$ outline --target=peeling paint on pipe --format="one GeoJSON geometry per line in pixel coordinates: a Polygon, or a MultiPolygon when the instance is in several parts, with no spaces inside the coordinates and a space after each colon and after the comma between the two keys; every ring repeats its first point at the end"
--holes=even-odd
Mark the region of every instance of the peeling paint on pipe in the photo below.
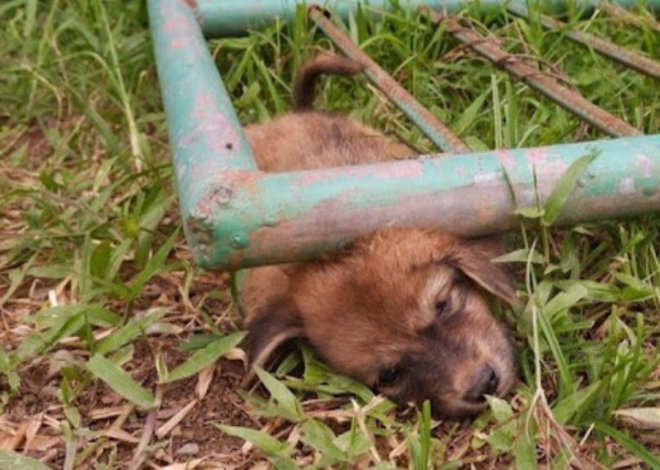
{"type": "Polygon", "coordinates": [[[338,248],[363,233],[389,226],[423,225],[466,235],[494,234],[515,228],[518,223],[509,182],[521,206],[534,205],[537,190],[544,200],[568,166],[584,154],[598,152],[569,199],[557,223],[567,225],[604,218],[629,216],[660,210],[660,136],[633,137],[587,143],[512,150],[499,150],[458,156],[444,155],[403,162],[277,174],[259,172],[200,30],[189,0],[149,0],[149,11],[159,77],[166,113],[181,209],[188,243],[204,268],[229,269],[304,259],[338,248]],[[535,173],[540,187],[533,187],[535,173]]]}
{"type": "Polygon", "coordinates": [[[232,199],[232,188],[218,184],[217,175],[232,167],[236,171],[254,172],[257,168],[255,161],[213,60],[192,9],[185,0],[148,0],[149,16],[161,93],[168,122],[168,130],[181,211],[183,215],[185,233],[191,247],[204,246],[212,240],[211,206],[205,205],[211,191],[216,202],[232,199]]]}
{"type": "Polygon", "coordinates": [[[228,204],[216,204],[211,190],[207,204],[213,207],[213,236],[199,261],[207,268],[235,268],[304,259],[339,248],[361,234],[389,226],[420,226],[432,227],[463,235],[484,235],[504,232],[519,227],[512,195],[505,178],[506,173],[521,207],[534,206],[536,190],[544,201],[564,171],[578,158],[589,153],[599,153],[576,187],[557,223],[565,226],[599,219],[628,216],[660,210],[660,135],[566,145],[514,150],[502,150],[457,156],[435,155],[440,158],[281,174],[250,174],[225,171],[217,174],[218,185],[235,187],[235,195],[228,204]],[[540,185],[534,188],[534,172],[540,185]]]}
{"type": "MultiPolygon", "coordinates": [[[[330,0],[314,1],[292,0],[196,0],[197,8],[204,33],[207,37],[227,37],[247,34],[248,31],[257,29],[273,22],[277,19],[287,22],[294,18],[298,7],[306,8],[306,5],[312,5],[316,4],[334,12],[346,19],[349,12],[355,12],[360,1],[352,0],[330,0]]],[[[461,9],[472,2],[464,0],[408,0],[400,3],[413,9],[423,6],[428,6],[434,8],[445,8],[449,11],[456,11],[461,9]]],[[[362,2],[362,6],[376,11],[380,11],[393,8],[391,0],[371,0],[362,2]]],[[[501,0],[481,0],[480,4],[483,8],[501,6],[501,0]]]]}
{"type": "MultiPolygon", "coordinates": [[[[299,6],[312,5],[316,4],[346,18],[349,12],[355,12],[360,1],[352,0],[327,0],[319,1],[287,0],[185,0],[194,6],[206,37],[224,37],[244,35],[251,31],[273,22],[277,19],[287,22],[293,19],[299,6]]],[[[469,6],[475,6],[482,10],[502,8],[509,0],[403,0],[395,3],[390,0],[370,0],[361,2],[363,8],[369,8],[376,11],[390,9],[394,3],[406,8],[428,7],[449,13],[457,12],[469,6]]],[[[543,6],[561,6],[571,0],[545,0],[536,2],[543,6]]],[[[638,5],[638,0],[614,0],[615,3],[624,7],[633,8],[638,5]]],[[[646,8],[660,9],[660,0],[646,0],[646,8]]],[[[598,1],[577,0],[596,6],[598,1]]]]}

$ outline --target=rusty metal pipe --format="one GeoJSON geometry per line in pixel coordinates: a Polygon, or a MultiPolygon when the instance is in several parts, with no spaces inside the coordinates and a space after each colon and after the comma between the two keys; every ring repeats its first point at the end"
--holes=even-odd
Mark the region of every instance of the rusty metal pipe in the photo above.
{"type": "MultiPolygon", "coordinates": [[[[646,75],[660,80],[660,62],[650,59],[639,54],[587,33],[577,30],[570,29],[569,25],[546,15],[538,15],[540,23],[547,29],[560,32],[576,43],[587,47],[611,59],[646,75]]],[[[529,10],[525,6],[518,2],[514,2],[507,5],[507,10],[513,14],[529,19],[529,10]]]]}
{"type": "Polygon", "coordinates": [[[660,136],[647,136],[527,149],[499,150],[459,156],[443,155],[418,160],[301,172],[266,174],[258,171],[191,8],[181,0],[147,0],[160,85],[164,101],[181,210],[188,243],[203,268],[228,269],[306,259],[325,251],[333,251],[364,233],[390,226],[426,226],[466,235],[493,234],[517,227],[514,199],[521,206],[535,206],[537,193],[544,202],[565,170],[582,155],[598,153],[571,194],[557,223],[567,225],[604,218],[631,216],[660,209],[660,136]]]}
{"type": "MultiPolygon", "coordinates": [[[[216,179],[230,168],[239,171],[253,172],[257,166],[232,105],[190,5],[181,0],[148,0],[149,17],[160,88],[168,123],[168,133],[184,228],[189,244],[194,250],[210,241],[207,237],[206,215],[211,209],[205,208],[203,202],[208,196],[207,191],[217,183],[216,179]]],[[[216,197],[223,197],[219,192],[216,197]]]]}
{"type": "Polygon", "coordinates": [[[463,235],[488,235],[515,229],[521,222],[513,212],[520,207],[536,206],[537,193],[543,205],[562,175],[575,160],[587,154],[599,154],[583,174],[567,202],[556,224],[564,226],[606,218],[631,216],[660,209],[660,136],[645,136],[595,142],[525,149],[501,150],[456,156],[435,155],[428,159],[280,174],[263,174],[227,170],[216,175],[217,184],[207,189],[208,196],[199,203],[209,209],[207,242],[194,246],[203,267],[228,269],[306,259],[340,248],[362,234],[386,227],[401,226],[431,227],[463,235]]]}
{"type": "MultiPolygon", "coordinates": [[[[261,0],[257,1],[241,0],[181,0],[188,2],[195,10],[206,37],[227,37],[247,34],[251,30],[258,29],[268,24],[272,24],[276,19],[286,22],[293,20],[299,7],[305,8],[314,4],[318,4],[346,19],[352,13],[356,13],[359,4],[362,8],[377,12],[381,12],[393,9],[394,3],[389,0],[371,0],[367,1],[351,0],[325,0],[321,1],[307,0],[261,0]]],[[[448,11],[455,12],[464,8],[471,2],[468,0],[407,0],[405,6],[414,9],[424,6],[435,8],[444,8],[448,11]]],[[[483,9],[494,8],[501,9],[501,0],[481,0],[480,5],[483,9]]]]}
{"type": "MultiPolygon", "coordinates": [[[[271,23],[278,19],[287,23],[294,18],[298,7],[317,3],[345,18],[356,12],[359,4],[364,9],[375,11],[391,10],[396,5],[412,9],[416,9],[423,6],[452,13],[460,11],[470,6],[477,6],[481,10],[501,10],[508,0],[481,0],[477,2],[470,0],[407,0],[403,2],[393,2],[389,0],[371,0],[367,1],[351,0],[326,0],[319,2],[300,0],[261,0],[257,1],[243,0],[180,0],[189,4],[196,12],[206,37],[224,37],[242,35],[271,23]]],[[[546,6],[560,7],[571,0],[543,0],[530,3],[546,6]]],[[[615,0],[616,4],[627,7],[635,7],[639,0],[615,0]]],[[[646,8],[660,10],[660,0],[645,0],[646,8]]]]}
{"type": "Polygon", "coordinates": [[[577,92],[558,84],[555,80],[533,67],[523,62],[516,56],[508,53],[491,41],[469,28],[464,27],[454,18],[444,16],[434,11],[429,11],[431,18],[437,22],[444,22],[447,26],[448,31],[458,40],[491,62],[577,116],[593,126],[614,137],[641,135],[641,131],[614,116],[588,101],[577,92]]]}
{"type": "Polygon", "coordinates": [[[597,7],[604,11],[610,16],[624,22],[638,26],[645,26],[655,30],[656,32],[660,32],[660,23],[654,19],[648,16],[643,16],[634,14],[630,11],[616,4],[606,1],[600,1],[597,7]]]}
{"type": "Polygon", "coordinates": [[[427,137],[441,150],[454,153],[469,153],[470,149],[465,142],[456,135],[441,121],[425,108],[408,92],[374,61],[365,53],[344,33],[332,21],[329,17],[329,13],[321,8],[313,5],[309,9],[309,16],[346,56],[360,63],[364,68],[364,73],[410,120],[414,122],[427,137]]]}

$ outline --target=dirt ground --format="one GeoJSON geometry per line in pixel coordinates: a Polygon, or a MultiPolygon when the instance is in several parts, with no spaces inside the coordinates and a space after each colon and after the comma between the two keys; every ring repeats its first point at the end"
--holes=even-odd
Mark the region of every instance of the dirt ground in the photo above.
{"type": "MultiPolygon", "coordinates": [[[[170,306],[175,313],[166,318],[173,334],[147,335],[133,343],[132,358],[122,366],[139,383],[156,394],[162,402],[156,411],[140,410],[100,381],[92,381],[74,367],[87,359],[87,353],[73,341],[65,341],[47,355],[19,366],[20,392],[11,395],[0,418],[0,448],[19,451],[55,468],[64,468],[67,456],[77,449],[76,469],[100,468],[98,463],[107,463],[109,468],[144,468],[135,464],[147,457],[152,465],[165,466],[180,462],[209,465],[213,463],[225,467],[245,467],[248,463],[241,440],[222,433],[213,425],[220,424],[259,428],[261,423],[247,413],[245,401],[238,395],[245,366],[240,359],[222,359],[214,366],[190,378],[158,386],[155,357],[160,357],[171,371],[191,354],[180,349],[182,343],[199,328],[195,321],[181,304],[175,274],[168,279],[158,277],[149,284],[137,308],[170,306]],[[72,399],[62,399],[64,381],[72,399]],[[72,430],[71,423],[77,423],[77,430],[72,430]]],[[[36,286],[30,290],[35,305],[7,304],[2,338],[6,341],[13,336],[15,345],[20,341],[19,320],[36,307],[52,286],[36,286]]],[[[212,290],[225,289],[225,278],[219,286],[217,276],[203,273],[193,285],[189,299],[191,303],[203,302],[206,311],[225,312],[229,307],[229,299],[208,299],[212,290]]],[[[0,381],[0,390],[9,388],[5,376],[0,381]]],[[[234,328],[227,322],[219,325],[223,330],[234,328]]]]}

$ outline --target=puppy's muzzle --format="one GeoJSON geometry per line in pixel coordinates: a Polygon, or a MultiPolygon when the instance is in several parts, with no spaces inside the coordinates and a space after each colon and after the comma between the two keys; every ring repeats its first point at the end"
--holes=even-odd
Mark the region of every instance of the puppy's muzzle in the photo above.
{"type": "Polygon", "coordinates": [[[497,392],[500,380],[494,369],[490,365],[486,364],[481,366],[473,378],[471,385],[465,396],[465,400],[472,402],[483,402],[486,395],[493,395],[497,392]]]}

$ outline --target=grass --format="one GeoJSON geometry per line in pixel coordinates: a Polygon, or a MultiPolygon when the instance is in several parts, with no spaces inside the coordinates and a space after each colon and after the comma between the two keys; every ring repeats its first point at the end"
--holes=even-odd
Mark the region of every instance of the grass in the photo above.
{"type": "MultiPolygon", "coordinates": [[[[501,312],[513,330],[520,351],[521,381],[508,401],[492,399],[491,410],[470,423],[433,422],[427,409],[399,409],[359,384],[331,373],[305,347],[291,352],[274,371],[257,371],[263,387],[249,392],[240,389],[239,319],[231,304],[229,277],[197,269],[182,239],[169,161],[165,119],[160,100],[143,3],[112,0],[9,0],[0,7],[3,29],[0,52],[6,61],[0,73],[0,311],[0,468],[249,468],[270,462],[278,468],[618,468],[660,468],[660,363],[657,352],[660,335],[658,216],[586,225],[560,231],[550,226],[572,185],[570,173],[556,196],[543,207],[521,209],[532,225],[514,234],[510,258],[519,268],[521,290],[529,301],[522,312],[501,312]]],[[[368,53],[476,150],[540,145],[604,138],[598,131],[583,128],[574,117],[487,64],[415,14],[398,11],[377,22],[366,13],[348,18],[346,28],[368,53]]],[[[537,55],[561,68],[587,98],[648,133],[660,133],[658,83],[566,41],[561,32],[547,32],[536,22],[492,13],[475,19],[511,52],[537,55]]],[[[308,56],[333,46],[300,14],[291,25],[275,24],[244,38],[209,41],[242,123],[260,122],[287,112],[292,74],[308,56]]],[[[341,111],[433,153],[433,146],[365,80],[326,80],[319,94],[318,108],[341,111]]],[[[583,30],[659,58],[660,36],[644,22],[633,26],[599,12],[583,20],[572,10],[563,20],[583,30]]]]}

